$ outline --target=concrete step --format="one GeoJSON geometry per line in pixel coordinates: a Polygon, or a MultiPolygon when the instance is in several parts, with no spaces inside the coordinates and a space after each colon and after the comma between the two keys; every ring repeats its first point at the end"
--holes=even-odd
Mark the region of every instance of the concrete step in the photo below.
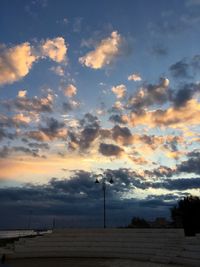
{"type": "Polygon", "coordinates": [[[103,241],[107,242],[111,241],[116,242],[139,242],[156,243],[154,242],[160,243],[171,242],[173,245],[173,243],[177,243],[182,241],[182,239],[176,238],[172,238],[166,237],[168,238],[160,237],[151,237],[151,238],[143,236],[131,237],[133,236],[73,236],[69,237],[61,236],[57,237],[54,236],[50,237],[45,237],[41,239],[38,240],[34,239],[28,239],[24,241],[20,242],[22,241],[16,242],[16,243],[31,242],[57,242],[64,241],[68,242],[77,241],[83,242],[81,241],[103,241]]]}
{"type": "MultiPolygon", "coordinates": [[[[107,242],[102,241],[96,242],[87,241],[77,242],[78,241],[66,242],[62,241],[58,242],[45,242],[39,241],[41,242],[34,242],[36,243],[30,242],[25,243],[27,244],[15,244],[15,248],[20,247],[55,247],[53,248],[60,247],[84,247],[88,246],[97,247],[127,247],[138,248],[136,247],[147,248],[155,248],[160,249],[161,245],[158,243],[153,243],[155,244],[150,243],[146,243],[126,242],[111,242],[113,241],[107,242]]],[[[172,249],[176,248],[171,246],[169,248],[174,248],[172,249]]],[[[165,247],[168,248],[167,246],[165,247]]]]}
{"type": "Polygon", "coordinates": [[[154,248],[140,248],[134,247],[136,248],[126,247],[96,247],[92,246],[78,247],[27,247],[19,246],[15,248],[15,252],[34,252],[57,251],[57,250],[62,251],[71,252],[69,251],[76,252],[77,255],[79,255],[79,252],[108,252],[113,253],[111,252],[122,253],[129,253],[148,254],[155,255],[158,250],[157,248],[153,249],[154,248]]]}
{"type": "Polygon", "coordinates": [[[190,245],[186,244],[188,245],[183,245],[183,249],[187,251],[191,251],[198,252],[200,253],[200,244],[188,244],[190,245]]]}
{"type": "MultiPolygon", "coordinates": [[[[79,252],[78,257],[81,258],[81,257],[88,258],[116,258],[133,259],[138,260],[149,261],[152,256],[151,254],[142,254],[134,253],[106,252],[108,251],[100,252],[94,252],[89,251],[85,252],[79,252]]],[[[52,258],[58,257],[69,258],[77,257],[77,252],[71,251],[56,251],[50,252],[46,251],[46,252],[20,252],[9,255],[9,258],[41,258],[45,257],[52,258]]]]}
{"type": "Polygon", "coordinates": [[[199,267],[200,265],[200,261],[195,259],[187,258],[180,256],[182,257],[177,257],[174,259],[174,263],[177,264],[182,264],[184,266],[191,267],[189,266],[194,267],[199,267]]]}

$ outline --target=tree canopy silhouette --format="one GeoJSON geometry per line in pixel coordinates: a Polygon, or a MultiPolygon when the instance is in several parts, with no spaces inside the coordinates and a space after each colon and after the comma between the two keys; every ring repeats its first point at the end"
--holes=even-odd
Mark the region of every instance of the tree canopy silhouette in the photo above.
{"type": "Polygon", "coordinates": [[[176,227],[183,227],[185,232],[185,235],[190,236],[192,236],[196,234],[196,233],[200,233],[200,198],[196,196],[188,196],[183,199],[178,201],[177,205],[174,206],[171,210],[171,217],[176,227]]]}

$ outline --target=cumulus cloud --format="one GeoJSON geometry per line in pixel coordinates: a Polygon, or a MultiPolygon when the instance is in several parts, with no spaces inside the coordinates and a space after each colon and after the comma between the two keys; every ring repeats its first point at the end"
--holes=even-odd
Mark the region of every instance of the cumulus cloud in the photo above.
{"type": "Polygon", "coordinates": [[[191,99],[191,100],[187,102],[185,106],[181,107],[178,109],[175,107],[170,107],[167,109],[161,110],[163,109],[159,109],[151,111],[146,111],[144,110],[140,113],[135,112],[131,112],[130,116],[129,121],[130,124],[135,126],[138,125],[148,125],[148,127],[164,126],[167,127],[179,127],[189,125],[198,125],[199,123],[199,119],[200,105],[195,99],[191,99]]]}
{"type": "Polygon", "coordinates": [[[17,97],[16,99],[12,99],[4,100],[0,101],[1,104],[9,110],[13,110],[13,108],[14,108],[20,111],[35,112],[39,112],[37,113],[44,112],[52,112],[53,108],[53,103],[54,97],[52,94],[48,93],[47,96],[40,97],[40,98],[36,96],[32,98],[24,97],[17,97]]]}
{"type": "Polygon", "coordinates": [[[11,47],[12,48],[6,48],[5,46],[1,47],[0,52],[0,84],[2,85],[8,83],[12,83],[19,80],[24,77],[28,74],[33,64],[37,59],[37,57],[33,52],[30,43],[26,42],[19,45],[11,47]]]}
{"type": "Polygon", "coordinates": [[[120,84],[120,85],[112,87],[112,89],[111,89],[114,94],[115,94],[118,99],[124,98],[126,94],[126,86],[122,84],[120,84]]]}
{"type": "Polygon", "coordinates": [[[26,97],[27,93],[27,91],[25,90],[20,90],[18,93],[18,97],[21,98],[26,97]]]}
{"type": "Polygon", "coordinates": [[[125,127],[121,127],[118,125],[117,125],[112,128],[112,136],[115,141],[119,144],[122,145],[128,145],[132,144],[133,138],[133,137],[130,130],[128,129],[130,128],[125,127]]]}
{"type": "Polygon", "coordinates": [[[76,95],[77,93],[77,89],[73,84],[69,84],[64,90],[64,92],[65,96],[70,97],[70,98],[76,95]]]}
{"type": "Polygon", "coordinates": [[[56,37],[58,38],[51,39],[47,39],[41,46],[41,52],[42,56],[48,57],[53,60],[59,63],[64,61],[66,59],[67,47],[66,43],[65,42],[64,38],[60,37],[56,37]]]}
{"type": "Polygon", "coordinates": [[[136,73],[134,73],[130,75],[129,74],[128,79],[130,81],[141,81],[142,79],[140,75],[136,73]]]}
{"type": "Polygon", "coordinates": [[[13,128],[11,127],[22,126],[27,126],[27,125],[31,120],[31,118],[30,117],[23,114],[23,113],[19,113],[14,115],[9,117],[9,116],[4,115],[0,114],[0,126],[6,127],[10,127],[13,128]]]}
{"type": "Polygon", "coordinates": [[[121,156],[121,155],[124,150],[120,147],[116,145],[112,144],[101,143],[99,147],[99,151],[102,155],[110,157],[108,156],[121,156]]]}
{"type": "Polygon", "coordinates": [[[42,157],[39,154],[39,149],[37,148],[31,148],[31,149],[24,146],[15,146],[11,147],[5,146],[4,147],[0,149],[0,158],[6,158],[10,156],[12,154],[20,153],[34,157],[42,157]]]}
{"type": "Polygon", "coordinates": [[[174,64],[170,66],[170,69],[169,67],[171,73],[174,78],[186,78],[190,77],[189,70],[189,65],[184,58],[183,60],[179,61],[174,64]]]}
{"type": "Polygon", "coordinates": [[[64,112],[68,112],[72,111],[80,106],[80,102],[74,100],[70,100],[70,101],[63,102],[62,104],[62,108],[64,112]]]}
{"type": "Polygon", "coordinates": [[[53,66],[53,68],[52,66],[50,70],[52,71],[59,76],[64,76],[64,71],[63,67],[59,66],[53,66]]]}
{"type": "Polygon", "coordinates": [[[169,80],[166,78],[161,78],[158,84],[152,85],[153,84],[149,84],[139,89],[139,91],[133,96],[129,98],[127,106],[128,109],[139,110],[137,109],[142,109],[145,107],[150,106],[156,104],[162,104],[169,100],[170,98],[170,92],[171,91],[167,90],[169,85],[169,80]]]}
{"type": "Polygon", "coordinates": [[[45,126],[41,125],[35,130],[30,130],[26,132],[23,133],[24,138],[25,136],[25,140],[27,143],[26,139],[30,139],[35,140],[41,142],[48,142],[56,140],[66,140],[68,135],[68,130],[65,125],[65,123],[56,119],[52,117],[48,118],[45,118],[45,126]]]}
{"type": "Polygon", "coordinates": [[[173,102],[174,106],[178,108],[181,107],[185,106],[189,100],[191,100],[196,93],[200,92],[200,83],[191,83],[187,84],[184,84],[177,92],[173,98],[173,102]]]}
{"type": "Polygon", "coordinates": [[[99,43],[98,43],[93,51],[89,52],[84,56],[79,58],[79,61],[81,64],[94,69],[100,69],[107,65],[109,65],[113,60],[115,58],[121,53],[120,49],[123,41],[121,36],[117,31],[113,31],[110,37],[104,39],[99,43]]]}
{"type": "Polygon", "coordinates": [[[44,57],[48,57],[53,60],[59,63],[65,61],[66,57],[67,49],[67,45],[63,37],[59,37],[52,39],[48,39],[40,45],[33,46],[28,42],[23,43],[9,48],[4,45],[0,45],[0,85],[12,83],[21,79],[27,75],[31,69],[34,62],[44,57]],[[40,53],[34,52],[39,49],[40,53]]]}
{"type": "Polygon", "coordinates": [[[191,173],[200,174],[200,163],[199,165],[200,159],[200,152],[192,151],[194,152],[189,153],[188,155],[188,159],[184,161],[177,165],[177,170],[180,172],[191,173]]]}
{"type": "Polygon", "coordinates": [[[111,115],[109,118],[110,121],[114,123],[123,124],[127,124],[129,121],[129,117],[127,115],[113,114],[115,115],[111,115]]]}

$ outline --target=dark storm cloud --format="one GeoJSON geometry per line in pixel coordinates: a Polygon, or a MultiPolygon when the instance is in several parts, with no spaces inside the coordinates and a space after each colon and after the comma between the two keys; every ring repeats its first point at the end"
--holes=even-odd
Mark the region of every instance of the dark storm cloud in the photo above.
{"type": "Polygon", "coordinates": [[[32,148],[41,149],[45,149],[46,150],[50,149],[49,145],[46,143],[28,143],[28,146],[32,148]]]}
{"type": "Polygon", "coordinates": [[[5,158],[9,156],[13,153],[22,153],[26,155],[29,155],[33,157],[44,157],[39,155],[39,149],[37,148],[32,148],[32,149],[22,146],[11,146],[13,147],[4,146],[4,147],[0,149],[0,158],[5,158]]]}
{"type": "Polygon", "coordinates": [[[99,147],[99,151],[102,155],[107,156],[120,156],[123,151],[123,149],[122,148],[118,146],[113,144],[109,144],[101,143],[99,147]]]}
{"type": "Polygon", "coordinates": [[[175,78],[181,78],[179,79],[186,78],[193,78],[194,76],[194,75],[198,74],[198,73],[200,69],[200,55],[196,55],[189,59],[187,59],[185,58],[171,65],[169,69],[171,73],[171,75],[175,78]]]}
{"type": "Polygon", "coordinates": [[[134,96],[129,97],[128,102],[126,107],[127,109],[131,109],[133,111],[141,110],[146,107],[156,104],[163,104],[171,99],[170,98],[171,91],[168,89],[169,83],[168,79],[164,78],[160,78],[159,83],[157,84],[149,84],[145,85],[141,88],[139,90],[134,96]]]}
{"type": "Polygon", "coordinates": [[[40,130],[46,134],[48,136],[53,136],[57,134],[59,130],[63,128],[65,125],[64,123],[59,121],[56,119],[52,117],[50,118],[46,118],[46,127],[40,127],[40,130]]]}
{"type": "Polygon", "coordinates": [[[171,177],[177,173],[177,170],[175,169],[173,169],[169,167],[160,165],[156,168],[152,170],[144,170],[144,176],[149,177],[156,178],[171,177]]]}
{"type": "Polygon", "coordinates": [[[127,120],[125,119],[123,115],[119,114],[113,114],[115,115],[111,115],[109,118],[110,121],[114,123],[125,124],[127,124],[127,120]]]}
{"type": "Polygon", "coordinates": [[[200,157],[194,157],[190,158],[188,160],[184,161],[177,165],[177,170],[180,172],[191,173],[200,174],[200,157]]]}
{"type": "Polygon", "coordinates": [[[157,188],[163,188],[169,190],[177,190],[179,191],[184,190],[195,189],[199,189],[200,187],[200,178],[180,178],[178,179],[168,179],[163,182],[158,183],[154,183],[152,186],[152,187],[157,188]]]}
{"type": "Polygon", "coordinates": [[[68,134],[68,148],[72,150],[80,149],[78,150],[81,152],[86,152],[91,146],[94,141],[104,133],[99,131],[101,130],[100,126],[100,123],[99,118],[89,113],[86,113],[83,118],[83,119],[80,120],[80,124],[81,126],[78,131],[74,131],[71,129],[68,134]]]}
{"type": "Polygon", "coordinates": [[[88,149],[93,141],[98,137],[99,133],[99,128],[97,127],[87,127],[83,129],[81,133],[80,143],[80,147],[81,151],[83,149],[88,149]]]}
{"type": "Polygon", "coordinates": [[[11,140],[15,138],[16,136],[17,138],[17,134],[7,132],[4,128],[0,126],[0,141],[1,141],[5,138],[11,139],[11,140]]]}
{"type": "Polygon", "coordinates": [[[4,115],[0,115],[0,127],[11,127],[9,128],[16,127],[24,127],[28,126],[28,122],[17,117],[16,116],[10,117],[4,115]]]}
{"type": "Polygon", "coordinates": [[[69,112],[73,110],[74,109],[73,105],[69,102],[63,102],[62,107],[64,112],[69,112]]]}
{"type": "MultiPolygon", "coordinates": [[[[12,227],[16,227],[16,220],[22,221],[18,224],[24,225],[24,221],[29,215],[31,210],[33,215],[37,221],[35,224],[40,223],[40,228],[42,223],[49,218],[55,217],[59,219],[64,217],[69,219],[74,218],[74,227],[79,226],[101,225],[102,217],[103,197],[102,184],[95,184],[96,174],[79,170],[72,173],[70,178],[59,180],[55,178],[51,179],[47,184],[38,186],[31,184],[22,187],[4,188],[0,188],[0,198],[2,219],[0,225],[10,225],[13,223],[12,227]],[[15,214],[15,219],[11,220],[11,215],[15,214]]],[[[106,169],[103,176],[109,181],[111,175],[115,184],[107,184],[107,207],[109,224],[117,226],[128,224],[133,216],[139,216],[149,218],[157,216],[169,215],[169,209],[182,194],[179,190],[184,190],[188,188],[196,188],[200,182],[199,178],[195,178],[191,181],[183,179],[171,181],[168,179],[159,183],[148,182],[135,172],[129,169],[122,169],[114,170],[106,169]],[[135,187],[144,190],[150,187],[159,188],[165,188],[171,190],[178,190],[176,193],[157,196],[153,194],[141,200],[134,198],[127,199],[127,193],[131,192],[135,187]]]]}
{"type": "Polygon", "coordinates": [[[185,84],[178,90],[176,94],[173,98],[173,103],[176,108],[182,107],[190,100],[191,100],[196,93],[200,92],[200,84],[190,83],[189,84],[185,84]]]}
{"type": "Polygon", "coordinates": [[[40,97],[42,98],[35,97],[31,98],[23,97],[19,97],[15,99],[2,100],[1,103],[1,104],[9,110],[13,110],[14,108],[21,111],[36,112],[40,113],[41,112],[46,112],[48,113],[53,111],[53,96],[49,94],[45,97],[40,97]]]}
{"type": "Polygon", "coordinates": [[[128,145],[132,144],[132,134],[128,127],[120,127],[119,125],[115,125],[112,129],[111,132],[112,130],[112,137],[118,144],[118,142],[123,144],[124,145],[128,145]]]}
{"type": "Polygon", "coordinates": [[[48,118],[45,118],[45,126],[40,125],[38,130],[35,130],[24,133],[25,138],[27,138],[42,142],[46,141],[51,141],[55,139],[57,139],[66,140],[67,136],[67,131],[66,127],[64,123],[52,117],[48,118]]]}
{"type": "Polygon", "coordinates": [[[171,65],[169,69],[171,73],[174,78],[189,78],[190,76],[189,71],[189,67],[190,67],[188,63],[187,63],[185,59],[183,59],[179,61],[172,65],[171,65]]]}
{"type": "Polygon", "coordinates": [[[84,127],[86,126],[89,127],[98,128],[100,124],[100,122],[97,116],[94,116],[94,115],[90,113],[86,113],[83,118],[83,119],[80,120],[80,124],[84,127]]]}
{"type": "Polygon", "coordinates": [[[167,56],[168,54],[168,49],[162,44],[157,44],[153,46],[151,50],[151,54],[152,53],[157,56],[167,56]]]}

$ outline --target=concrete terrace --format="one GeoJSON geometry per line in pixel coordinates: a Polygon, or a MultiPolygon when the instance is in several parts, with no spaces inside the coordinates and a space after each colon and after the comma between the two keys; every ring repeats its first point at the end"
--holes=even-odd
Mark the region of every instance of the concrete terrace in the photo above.
{"type": "Polygon", "coordinates": [[[52,233],[32,238],[22,238],[14,243],[14,245],[6,250],[6,257],[11,266],[38,266],[54,266],[58,267],[67,266],[74,266],[78,267],[87,266],[109,266],[123,267],[136,266],[141,267],[145,266],[154,267],[158,266],[162,267],[169,266],[191,266],[200,267],[200,236],[190,237],[185,237],[182,229],[65,229],[63,230],[56,230],[52,233]]]}
{"type": "Polygon", "coordinates": [[[39,259],[20,259],[10,260],[6,263],[11,267],[64,267],[178,267],[182,266],[183,267],[183,265],[177,265],[156,263],[148,262],[136,261],[129,259],[108,259],[96,258],[98,259],[90,258],[41,258],[39,259]]]}

